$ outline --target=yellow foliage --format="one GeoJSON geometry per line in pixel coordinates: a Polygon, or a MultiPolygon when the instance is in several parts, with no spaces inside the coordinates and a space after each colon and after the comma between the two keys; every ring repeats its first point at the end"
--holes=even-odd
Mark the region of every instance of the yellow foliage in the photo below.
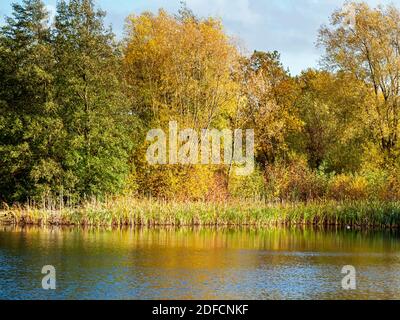
{"type": "Polygon", "coordinates": [[[135,101],[134,105],[139,113],[148,113],[156,123],[162,125],[171,120],[178,121],[181,127],[185,126],[196,129],[204,129],[212,126],[217,127],[224,124],[223,116],[232,112],[237,101],[238,84],[233,81],[231,74],[237,66],[239,56],[237,51],[224,32],[220,21],[210,18],[200,20],[194,18],[179,19],[160,9],[158,16],[147,12],[139,16],[129,16],[127,23],[127,34],[124,59],[127,81],[132,86],[132,96],[135,101]]]}

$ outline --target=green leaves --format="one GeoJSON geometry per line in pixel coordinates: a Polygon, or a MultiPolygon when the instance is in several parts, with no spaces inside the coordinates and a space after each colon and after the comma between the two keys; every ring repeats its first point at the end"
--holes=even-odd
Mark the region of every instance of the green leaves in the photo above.
{"type": "Polygon", "coordinates": [[[74,190],[79,194],[102,196],[106,193],[113,193],[121,189],[128,170],[127,160],[129,147],[127,132],[119,122],[119,114],[128,115],[128,104],[122,91],[123,87],[119,72],[120,58],[116,49],[113,44],[113,36],[103,25],[104,12],[95,11],[93,2],[88,0],[77,1],[60,2],[56,19],[55,40],[54,38],[56,65],[56,100],[58,105],[62,106],[61,114],[66,132],[64,168],[71,174],[76,176],[74,190]]]}
{"type": "Polygon", "coordinates": [[[39,198],[45,195],[57,195],[62,189],[78,196],[102,195],[119,191],[123,187],[124,179],[128,173],[129,131],[125,128],[128,104],[123,93],[120,68],[120,55],[114,45],[113,34],[103,26],[104,13],[95,10],[92,0],[59,1],[55,27],[49,26],[44,4],[39,0],[24,0],[22,4],[13,6],[13,17],[8,19],[0,34],[0,129],[0,174],[0,200],[13,201],[23,201],[33,197],[39,198]]]}

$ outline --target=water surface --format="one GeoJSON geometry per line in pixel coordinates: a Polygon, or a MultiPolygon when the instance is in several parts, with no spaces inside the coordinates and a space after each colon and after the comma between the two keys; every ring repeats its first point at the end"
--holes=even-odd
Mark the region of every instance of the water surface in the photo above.
{"type": "Polygon", "coordinates": [[[63,228],[26,228],[0,227],[0,299],[400,299],[400,236],[392,232],[360,231],[349,230],[277,229],[254,230],[244,229],[130,229],[118,230],[63,228]],[[357,291],[344,291],[341,285],[342,277],[341,270],[344,265],[353,265],[357,271],[357,291]],[[57,289],[53,291],[43,291],[41,270],[44,265],[53,265],[56,269],[57,289]]]}

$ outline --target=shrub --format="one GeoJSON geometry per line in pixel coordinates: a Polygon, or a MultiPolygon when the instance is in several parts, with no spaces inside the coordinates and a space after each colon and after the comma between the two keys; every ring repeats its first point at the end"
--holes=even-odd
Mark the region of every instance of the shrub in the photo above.
{"type": "Polygon", "coordinates": [[[170,200],[198,200],[206,198],[210,188],[210,183],[213,179],[213,172],[211,167],[199,165],[195,166],[165,165],[157,165],[142,167],[138,170],[135,179],[138,186],[138,194],[145,196],[170,200]]]}
{"type": "Polygon", "coordinates": [[[235,198],[248,199],[263,199],[266,197],[265,182],[264,177],[261,170],[257,168],[251,175],[247,176],[240,176],[232,175],[229,180],[229,185],[228,189],[230,196],[235,198]]]}
{"type": "Polygon", "coordinates": [[[306,159],[301,158],[292,160],[287,164],[279,164],[267,167],[266,172],[266,187],[268,199],[286,201],[291,201],[295,202],[300,201],[310,201],[320,199],[325,195],[326,185],[326,177],[308,168],[306,159]]]}
{"type": "Polygon", "coordinates": [[[339,201],[344,200],[362,200],[368,198],[368,187],[369,187],[367,179],[365,177],[357,175],[348,175],[343,174],[332,177],[328,184],[327,198],[337,200],[339,201]]]}

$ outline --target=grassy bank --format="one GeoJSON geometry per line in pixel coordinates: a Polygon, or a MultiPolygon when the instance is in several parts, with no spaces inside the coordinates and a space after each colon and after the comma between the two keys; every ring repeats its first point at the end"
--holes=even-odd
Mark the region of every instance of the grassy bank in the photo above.
{"type": "Polygon", "coordinates": [[[0,222],[4,224],[27,225],[58,225],[71,226],[75,225],[92,226],[208,226],[247,226],[264,227],[274,225],[329,225],[359,227],[365,227],[400,228],[400,202],[322,202],[279,205],[267,204],[261,201],[235,201],[227,203],[181,202],[167,202],[151,200],[141,200],[127,197],[102,202],[92,201],[78,207],[51,208],[26,206],[20,206],[0,211],[0,222]]]}

